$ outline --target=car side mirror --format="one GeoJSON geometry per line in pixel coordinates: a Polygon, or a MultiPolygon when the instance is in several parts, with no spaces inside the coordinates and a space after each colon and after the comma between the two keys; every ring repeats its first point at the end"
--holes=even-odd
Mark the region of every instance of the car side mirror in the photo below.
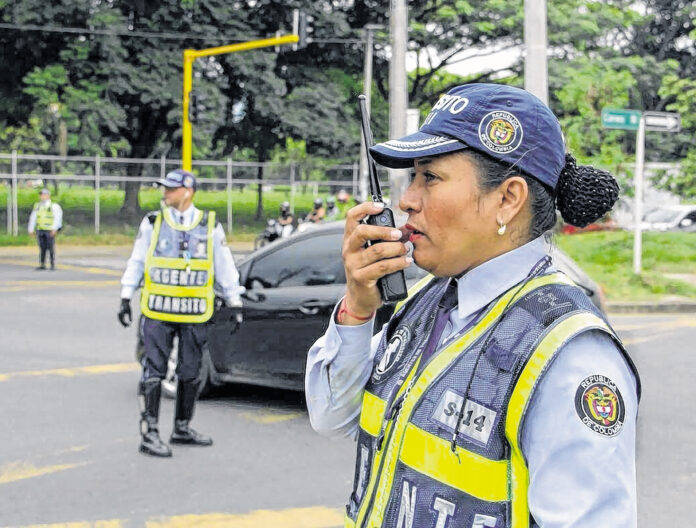
{"type": "Polygon", "coordinates": [[[681,226],[679,227],[690,227],[694,223],[692,219],[688,218],[683,218],[685,219],[682,219],[679,225],[681,226]]]}

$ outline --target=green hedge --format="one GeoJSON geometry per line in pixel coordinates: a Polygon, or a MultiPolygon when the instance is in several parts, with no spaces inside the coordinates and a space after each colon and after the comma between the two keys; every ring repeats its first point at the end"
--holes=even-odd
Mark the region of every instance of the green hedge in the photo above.
{"type": "MultiPolygon", "coordinates": [[[[258,196],[255,185],[240,190],[236,187],[232,192],[233,223],[236,229],[247,230],[260,230],[265,224],[266,218],[277,217],[281,202],[290,200],[290,188],[286,186],[275,186],[273,190],[263,192],[263,217],[259,222],[255,218],[258,196]]],[[[94,208],[95,192],[93,188],[85,186],[70,186],[61,184],[52,197],[55,202],[60,204],[65,214],[64,223],[66,227],[88,227],[94,222],[94,208]]],[[[100,190],[101,223],[106,230],[110,225],[119,226],[118,212],[122,206],[125,194],[123,190],[106,188],[100,190]]],[[[215,210],[220,220],[224,223],[227,217],[227,190],[213,191],[200,190],[196,192],[194,203],[198,208],[215,210]]],[[[18,193],[18,208],[20,223],[25,225],[33,205],[38,199],[38,193],[36,189],[19,188],[18,193]]],[[[162,191],[154,188],[142,188],[139,193],[139,205],[145,211],[158,209],[162,191]]],[[[294,198],[296,216],[301,217],[311,210],[314,198],[313,194],[296,192],[294,198]]],[[[7,200],[8,186],[0,186],[0,210],[4,217],[7,200]]]]}

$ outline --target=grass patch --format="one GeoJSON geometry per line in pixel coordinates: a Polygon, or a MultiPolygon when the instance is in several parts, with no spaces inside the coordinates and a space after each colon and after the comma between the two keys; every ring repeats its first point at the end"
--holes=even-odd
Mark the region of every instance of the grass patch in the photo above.
{"type": "Polygon", "coordinates": [[[696,287],[686,282],[670,278],[665,274],[696,274],[696,233],[663,233],[649,232],[643,233],[643,246],[642,263],[643,273],[639,276],[633,273],[633,233],[624,231],[607,231],[555,236],[557,244],[567,253],[597,282],[602,286],[609,300],[648,300],[664,296],[687,297],[696,298],[696,287]]]}

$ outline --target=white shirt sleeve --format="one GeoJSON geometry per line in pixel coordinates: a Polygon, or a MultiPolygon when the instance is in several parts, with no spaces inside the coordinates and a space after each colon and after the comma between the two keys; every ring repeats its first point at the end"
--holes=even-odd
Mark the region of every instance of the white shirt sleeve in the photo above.
{"type": "Polygon", "coordinates": [[[215,281],[222,290],[226,303],[230,306],[241,305],[241,300],[240,296],[246,289],[239,284],[239,273],[235,265],[232,254],[226,242],[224,231],[221,224],[218,223],[213,232],[213,248],[214,270],[215,281]]]}
{"type": "Polygon", "coordinates": [[[311,424],[316,431],[327,436],[354,436],[357,431],[364,388],[372,372],[373,359],[380,341],[383,329],[372,337],[374,319],[361,325],[353,326],[338,325],[334,322],[335,308],[326,333],[309,349],[305,379],[306,400],[311,424]]]}
{"type": "Polygon", "coordinates": [[[147,216],[142,221],[136,238],[131,256],[128,261],[127,265],[121,280],[121,298],[131,299],[135,291],[139,286],[142,279],[144,270],[147,253],[151,240],[153,232],[153,226],[147,216]]]}
{"type": "Polygon", "coordinates": [[[32,234],[35,230],[36,224],[36,218],[37,214],[36,207],[34,207],[31,212],[28,224],[28,233],[32,234]]]}
{"type": "Polygon", "coordinates": [[[593,528],[599,526],[610,526],[614,528],[635,528],[637,524],[635,449],[637,405],[636,380],[627,363],[609,336],[599,331],[589,331],[573,339],[560,351],[534,393],[523,425],[521,447],[528,464],[530,481],[528,499],[531,514],[540,528],[593,528]],[[583,423],[575,406],[576,392],[582,381],[593,375],[603,375],[615,383],[625,405],[624,427],[614,436],[603,436],[583,423]]]}
{"type": "Polygon", "coordinates": [[[54,231],[58,231],[62,227],[63,215],[63,211],[60,205],[54,203],[52,205],[53,217],[54,219],[52,229],[54,231]]]}

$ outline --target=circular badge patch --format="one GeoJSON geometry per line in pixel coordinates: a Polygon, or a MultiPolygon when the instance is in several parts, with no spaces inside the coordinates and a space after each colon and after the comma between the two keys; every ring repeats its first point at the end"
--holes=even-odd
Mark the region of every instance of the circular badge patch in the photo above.
{"type": "Polygon", "coordinates": [[[169,245],[169,240],[165,238],[164,238],[159,241],[159,248],[160,250],[164,250],[168,249],[169,245]]]}
{"type": "Polygon", "coordinates": [[[192,177],[187,175],[187,176],[184,177],[183,182],[183,186],[187,188],[191,188],[193,184],[193,179],[192,177]]]}
{"type": "Polygon", "coordinates": [[[514,115],[505,111],[495,111],[486,115],[481,121],[479,125],[479,137],[484,146],[491,151],[502,154],[511,152],[515,150],[520,146],[523,136],[523,131],[520,123],[514,115]]]}
{"type": "Polygon", "coordinates": [[[386,379],[386,374],[391,371],[393,367],[401,361],[406,345],[411,340],[411,330],[406,326],[401,326],[395,332],[389,341],[378,363],[373,372],[372,378],[373,382],[379,382],[386,379]]]}
{"type": "Polygon", "coordinates": [[[609,437],[615,436],[622,430],[625,413],[625,408],[623,399],[615,383],[607,377],[600,375],[592,375],[583,380],[576,391],[575,400],[576,411],[583,423],[598,434],[609,437]]]}

